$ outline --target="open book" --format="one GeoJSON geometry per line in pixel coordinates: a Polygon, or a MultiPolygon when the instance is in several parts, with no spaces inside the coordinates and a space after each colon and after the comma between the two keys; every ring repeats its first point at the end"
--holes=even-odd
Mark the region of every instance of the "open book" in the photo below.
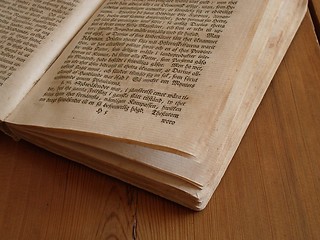
{"type": "Polygon", "coordinates": [[[14,1],[0,0],[0,120],[1,130],[17,139],[24,139],[51,151],[196,210],[200,210],[205,207],[221,179],[236,150],[247,127],[290,43],[307,9],[307,0],[184,0],[132,0],[128,1],[76,0],[46,0],[14,1]]]}

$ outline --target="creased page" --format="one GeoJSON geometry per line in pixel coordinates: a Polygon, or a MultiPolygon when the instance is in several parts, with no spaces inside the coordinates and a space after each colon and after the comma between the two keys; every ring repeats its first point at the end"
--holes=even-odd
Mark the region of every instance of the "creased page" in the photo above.
{"type": "Polygon", "coordinates": [[[52,1],[46,0],[14,1],[0,0],[0,47],[1,51],[0,60],[0,120],[3,120],[16,106],[21,101],[25,95],[40,78],[65,47],[66,45],[94,12],[101,4],[102,0],[92,0],[88,1],[82,0],[56,0],[52,1]]]}
{"type": "Polygon", "coordinates": [[[107,1],[96,14],[77,37],[56,63],[31,92],[25,100],[8,120],[14,123],[95,133],[125,141],[134,142],[160,149],[195,156],[199,155],[206,146],[208,129],[213,131],[216,115],[224,105],[234,81],[238,70],[242,64],[266,5],[266,1],[219,1],[215,0],[207,1],[190,0],[186,1],[136,1],[123,2],[115,1],[107,1]]]}

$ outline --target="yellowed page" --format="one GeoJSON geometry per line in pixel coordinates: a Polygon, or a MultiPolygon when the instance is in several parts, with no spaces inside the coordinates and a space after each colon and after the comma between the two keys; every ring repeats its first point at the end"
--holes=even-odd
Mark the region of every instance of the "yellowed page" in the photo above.
{"type": "Polygon", "coordinates": [[[108,1],[106,3],[78,37],[75,41],[75,48],[71,46],[43,78],[17,110],[8,120],[23,124],[73,130],[101,134],[125,141],[133,141],[158,148],[197,156],[206,146],[208,128],[212,130],[213,118],[223,105],[234,81],[234,76],[241,65],[254,34],[257,22],[265,9],[266,1],[196,1],[190,0],[183,3],[151,1],[130,1],[126,2],[108,1]]]}
{"type": "MultiPolygon", "coordinates": [[[[197,163],[178,156],[129,145],[111,143],[101,138],[94,138],[80,134],[70,135],[65,135],[61,132],[48,133],[44,131],[29,129],[30,133],[35,132],[47,140],[52,136],[56,145],[61,141],[61,148],[65,139],[69,140],[75,151],[83,152],[94,159],[100,159],[109,167],[98,169],[160,194],[156,184],[144,186],[157,178],[155,177],[148,181],[142,181],[138,183],[138,178],[131,178],[135,174],[146,177],[150,171],[138,165],[141,163],[173,175],[177,174],[179,179],[187,180],[188,185],[191,181],[198,186],[203,186],[202,190],[187,187],[183,184],[172,181],[168,178],[160,180],[170,186],[185,191],[198,199],[198,205],[191,206],[196,209],[202,209],[208,201],[214,190],[217,186],[236,149],[247,126],[283,56],[299,25],[306,10],[306,1],[302,0],[274,0],[269,2],[255,31],[244,63],[237,71],[235,82],[226,100],[226,108],[222,109],[215,123],[216,130],[210,133],[208,151],[204,151],[198,159],[198,168],[193,168],[197,163]],[[106,157],[106,151],[100,152],[100,149],[117,153],[135,161],[129,161],[110,156],[106,157]],[[131,174],[120,175],[126,171],[122,169],[128,170],[131,174]],[[112,173],[112,168],[108,164],[114,165],[116,170],[112,173]],[[77,146],[77,142],[82,143],[77,146]]],[[[51,145],[44,145],[46,147],[81,162],[84,158],[77,158],[77,152],[74,156],[69,150],[63,154],[57,146],[55,150],[51,145]]],[[[165,197],[182,203],[190,207],[189,201],[184,202],[185,196],[179,199],[172,197],[177,195],[178,190],[170,195],[167,191],[165,197]]],[[[93,167],[97,162],[83,163],[93,167]]],[[[20,131],[23,131],[23,127],[19,127],[20,131]]],[[[40,139],[40,144],[44,144],[40,139]]]]}
{"type": "Polygon", "coordinates": [[[103,0],[94,0],[88,1],[82,0],[60,1],[38,0],[22,1],[12,1],[0,0],[0,47],[1,51],[0,60],[0,120],[3,120],[16,106],[44,73],[65,47],[66,45],[101,4],[103,0]]]}
{"type": "MultiPolygon", "coordinates": [[[[221,162],[229,162],[231,158],[226,158],[225,155],[232,156],[251,118],[279,63],[279,61],[284,54],[298,24],[296,23],[292,24],[292,29],[288,30],[292,20],[284,19],[284,13],[286,8],[295,7],[297,4],[290,4],[284,5],[283,2],[275,1],[271,4],[267,5],[259,21],[255,23],[256,27],[246,58],[241,68],[239,68],[230,92],[226,100],[226,108],[222,109],[215,121],[215,131],[208,131],[209,138],[208,141],[209,146],[208,151],[204,151],[196,158],[185,157],[174,154],[134,145],[109,140],[100,136],[85,135],[81,133],[72,133],[64,131],[49,130],[36,128],[29,128],[27,131],[31,134],[41,136],[46,139],[60,139],[62,144],[65,140],[93,147],[96,150],[100,149],[109,152],[115,153],[124,157],[178,177],[199,186],[205,186],[213,173],[217,176],[220,169],[221,162]],[[282,26],[286,26],[288,33],[284,34],[281,33],[282,26]],[[231,142],[234,146],[228,148],[231,142]],[[251,68],[254,64],[258,67],[251,68]]],[[[296,21],[300,21],[303,12],[300,8],[296,21]]],[[[289,9],[290,17],[295,13],[293,10],[289,9]]],[[[21,131],[25,130],[25,127],[16,127],[21,131]]]]}

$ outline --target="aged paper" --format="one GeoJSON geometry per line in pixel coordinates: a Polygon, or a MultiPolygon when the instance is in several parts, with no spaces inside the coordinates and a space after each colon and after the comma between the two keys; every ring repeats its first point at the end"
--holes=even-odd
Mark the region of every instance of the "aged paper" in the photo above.
{"type": "Polygon", "coordinates": [[[28,1],[12,1],[0,0],[0,47],[1,51],[0,62],[0,120],[3,120],[16,106],[39,79],[58,56],[68,43],[81,27],[99,6],[102,2],[101,0],[87,1],[82,0],[62,1],[50,1],[46,0],[38,1],[34,0],[28,1]]]}
{"type": "Polygon", "coordinates": [[[206,147],[208,129],[212,130],[216,115],[224,105],[234,81],[234,75],[241,66],[254,34],[256,25],[265,7],[264,1],[239,2],[235,1],[195,1],[191,0],[184,3],[160,3],[156,1],[133,1],[125,2],[109,1],[104,4],[69,48],[32,91],[10,120],[23,120],[25,124],[103,134],[115,139],[132,142],[182,154],[198,156],[206,147]]]}

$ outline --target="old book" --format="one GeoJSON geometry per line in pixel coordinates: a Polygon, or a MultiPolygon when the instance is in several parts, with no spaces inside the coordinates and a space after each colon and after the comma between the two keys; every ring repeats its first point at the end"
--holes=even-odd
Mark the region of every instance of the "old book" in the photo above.
{"type": "Polygon", "coordinates": [[[167,1],[163,0],[104,1],[100,0],[40,1],[14,1],[0,0],[0,111],[1,129],[17,139],[24,139],[51,151],[196,210],[200,210],[205,207],[221,179],[237,148],[253,115],[257,108],[307,9],[307,0],[249,0],[245,1],[231,0],[226,1],[206,0],[167,1]]]}

